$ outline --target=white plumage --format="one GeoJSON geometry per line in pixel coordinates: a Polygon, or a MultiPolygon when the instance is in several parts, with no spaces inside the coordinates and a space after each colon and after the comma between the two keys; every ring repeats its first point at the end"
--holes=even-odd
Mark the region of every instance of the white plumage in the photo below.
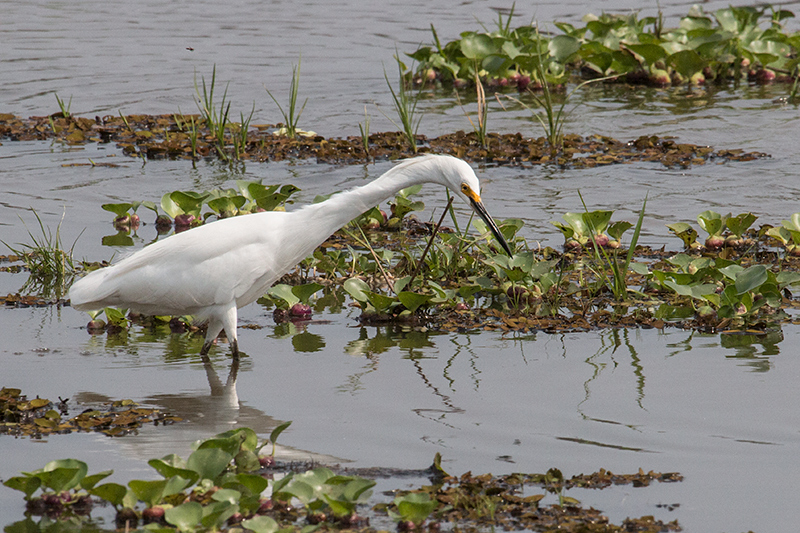
{"type": "Polygon", "coordinates": [[[486,223],[509,255],[510,249],[481,202],[479,181],[468,163],[450,156],[426,155],[401,162],[369,184],[335,195],[323,202],[290,212],[265,212],[222,219],[169,237],[150,245],[113,265],[90,273],[72,285],[69,294],[72,307],[82,311],[92,311],[108,307],[121,307],[147,315],[195,315],[199,320],[208,322],[208,328],[201,354],[205,355],[220,332],[225,329],[234,356],[238,356],[236,328],[238,308],[250,304],[263,295],[272,284],[310,254],[334,232],[359,215],[394,195],[400,190],[419,183],[430,182],[444,185],[467,202],[486,223]]]}

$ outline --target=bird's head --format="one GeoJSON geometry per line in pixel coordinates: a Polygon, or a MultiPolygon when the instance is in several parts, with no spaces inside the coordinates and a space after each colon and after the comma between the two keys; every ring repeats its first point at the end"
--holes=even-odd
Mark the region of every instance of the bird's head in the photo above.
{"type": "Polygon", "coordinates": [[[509,256],[514,257],[510,248],[496,224],[486,209],[481,199],[480,192],[480,183],[471,166],[461,159],[449,156],[440,156],[440,167],[447,187],[453,191],[472,207],[475,212],[484,222],[509,256]]]}

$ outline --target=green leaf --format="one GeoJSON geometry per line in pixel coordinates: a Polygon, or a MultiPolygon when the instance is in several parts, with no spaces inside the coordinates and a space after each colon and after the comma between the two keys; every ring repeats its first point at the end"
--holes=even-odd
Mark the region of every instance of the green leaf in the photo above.
{"type": "Polygon", "coordinates": [[[253,495],[259,496],[267,487],[269,482],[266,478],[256,474],[241,473],[236,475],[236,482],[245,488],[253,495]]]}
{"type": "Polygon", "coordinates": [[[278,531],[279,527],[278,523],[272,518],[267,516],[255,516],[255,517],[245,520],[240,524],[245,528],[256,533],[275,533],[278,531]]]}
{"type": "Polygon", "coordinates": [[[485,57],[498,52],[497,48],[493,40],[489,35],[471,32],[463,34],[460,43],[461,51],[467,59],[482,61],[485,57]]]}
{"type": "Polygon", "coordinates": [[[431,499],[429,495],[423,492],[414,492],[403,496],[396,497],[394,502],[402,519],[410,521],[417,525],[422,524],[433,511],[436,507],[437,501],[431,499]]]}
{"type": "Polygon", "coordinates": [[[298,298],[301,303],[308,303],[309,298],[324,287],[320,284],[315,282],[311,282],[306,284],[294,286],[291,290],[294,295],[298,298]]]}
{"type": "MultiPolygon", "coordinates": [[[[152,459],[147,463],[165,478],[171,478],[175,476],[179,476],[191,482],[192,484],[197,482],[199,478],[199,474],[192,470],[185,468],[174,466],[174,458],[180,459],[179,457],[173,454],[160,459],[152,459]]],[[[181,460],[180,463],[186,464],[181,460]]]]}
{"type": "Polygon", "coordinates": [[[204,448],[199,449],[192,453],[187,461],[187,468],[196,472],[200,475],[200,479],[208,479],[213,480],[223,472],[234,458],[233,455],[219,448],[204,448]]]}
{"type": "Polygon", "coordinates": [[[29,499],[32,494],[36,492],[42,484],[42,480],[38,477],[34,476],[18,476],[10,478],[3,482],[6,487],[23,492],[25,495],[25,499],[29,499]]]}
{"type": "Polygon", "coordinates": [[[92,488],[100,481],[113,474],[113,470],[108,470],[89,476],[85,476],[80,484],[81,488],[88,490],[92,488]]]}
{"type": "Polygon", "coordinates": [[[577,53],[581,46],[580,41],[574,37],[566,35],[556,35],[548,44],[548,48],[552,56],[560,63],[566,63],[573,55],[577,53]]]}
{"type": "Polygon", "coordinates": [[[178,506],[167,509],[164,514],[165,521],[174,526],[181,532],[193,532],[201,522],[203,515],[203,506],[197,502],[187,502],[178,506]]]}
{"type": "Polygon", "coordinates": [[[702,71],[707,63],[695,50],[682,50],[671,55],[666,59],[667,64],[671,66],[687,79],[696,73],[702,71]]]}
{"type": "Polygon", "coordinates": [[[430,300],[431,296],[408,291],[401,291],[397,296],[401,304],[412,313],[416,311],[421,306],[425,304],[430,300]]]}
{"type": "Polygon", "coordinates": [[[102,204],[101,208],[105,210],[113,213],[119,217],[125,215],[134,205],[130,203],[109,203],[107,204],[102,204]]]}
{"type": "Polygon", "coordinates": [[[238,511],[238,505],[232,504],[226,501],[221,502],[215,502],[203,507],[203,516],[200,523],[207,528],[214,529],[221,529],[221,527],[225,526],[228,519],[238,511]]]}
{"type": "Polygon", "coordinates": [[[162,480],[149,481],[141,480],[131,480],[128,484],[131,490],[137,498],[145,503],[149,508],[161,502],[164,492],[164,490],[167,485],[167,479],[162,480]]]}
{"type": "Polygon", "coordinates": [[[343,287],[353,299],[363,304],[369,301],[368,295],[371,291],[368,285],[362,280],[358,278],[350,278],[344,282],[343,287]]]}
{"type": "Polygon", "coordinates": [[[285,284],[278,284],[268,288],[267,294],[273,298],[277,298],[284,301],[288,307],[300,302],[300,298],[294,293],[292,286],[285,284]]]}
{"type": "Polygon", "coordinates": [[[649,66],[667,57],[667,53],[662,46],[654,44],[626,44],[625,46],[636,54],[642,57],[646,65],[649,66]]]}
{"type": "Polygon", "coordinates": [[[769,277],[765,266],[759,264],[747,268],[738,274],[735,281],[736,290],[739,295],[756,289],[765,283],[769,277]]]}
{"type": "Polygon", "coordinates": [[[123,501],[127,493],[127,488],[116,483],[107,483],[88,489],[89,493],[110,503],[115,507],[119,507],[123,505],[123,501]]]}

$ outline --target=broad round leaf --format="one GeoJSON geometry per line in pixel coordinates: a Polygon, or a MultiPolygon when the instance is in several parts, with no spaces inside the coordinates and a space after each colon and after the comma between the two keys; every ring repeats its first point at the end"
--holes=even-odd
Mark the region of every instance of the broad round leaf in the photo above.
{"type": "Polygon", "coordinates": [[[197,502],[186,502],[176,507],[170,508],[165,511],[164,518],[168,523],[176,527],[179,531],[186,532],[194,531],[201,522],[203,515],[203,508],[201,504],[197,502]]]}

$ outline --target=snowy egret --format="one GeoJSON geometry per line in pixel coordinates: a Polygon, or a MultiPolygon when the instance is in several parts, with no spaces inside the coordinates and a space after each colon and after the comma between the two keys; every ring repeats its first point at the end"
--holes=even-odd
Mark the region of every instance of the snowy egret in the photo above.
{"type": "Polygon", "coordinates": [[[471,167],[461,159],[443,155],[427,155],[403,161],[370,183],[335,195],[325,201],[290,212],[266,212],[222,219],[170,237],[152,244],[109,267],[93,271],[73,284],[69,292],[70,303],[76,310],[93,311],[108,307],[122,307],[146,315],[191,315],[209,324],[201,355],[206,355],[219,333],[224,329],[234,357],[238,356],[236,326],[238,308],[250,304],[263,295],[272,284],[310,254],[334,232],[359,215],[410,186],[427,182],[444,185],[467,202],[484,221],[507,253],[512,256],[511,250],[481,201],[479,181],[471,167]]]}

